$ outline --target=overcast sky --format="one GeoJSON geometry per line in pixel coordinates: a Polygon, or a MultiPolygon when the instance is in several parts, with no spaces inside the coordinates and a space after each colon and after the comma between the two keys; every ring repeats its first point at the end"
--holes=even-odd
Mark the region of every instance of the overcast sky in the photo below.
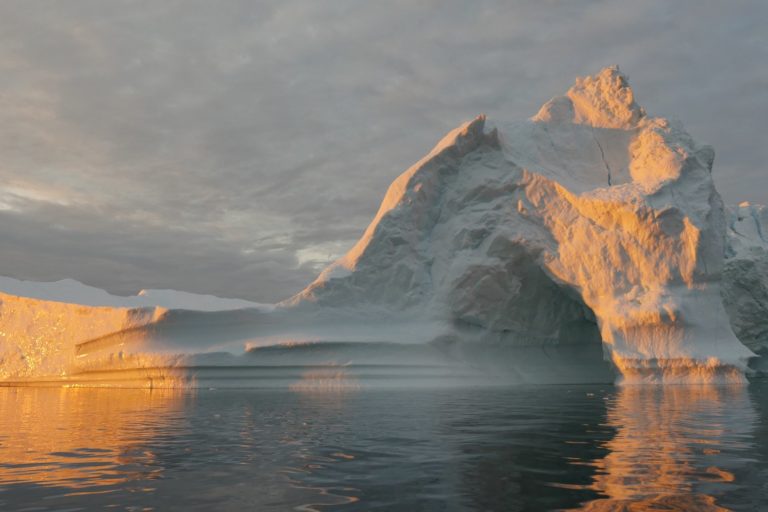
{"type": "Polygon", "coordinates": [[[715,179],[726,202],[768,202],[768,3],[763,0],[488,1],[232,0],[74,0],[60,1],[0,0],[0,274],[39,281],[69,277],[125,295],[146,287],[167,288],[277,302],[302,288],[322,266],[348,249],[370,221],[390,181],[430,149],[448,130],[482,112],[496,119],[529,118],[548,98],[566,91],[575,78],[617,62],[629,76],[638,101],[652,114],[681,119],[696,140],[716,146],[715,179]]]}

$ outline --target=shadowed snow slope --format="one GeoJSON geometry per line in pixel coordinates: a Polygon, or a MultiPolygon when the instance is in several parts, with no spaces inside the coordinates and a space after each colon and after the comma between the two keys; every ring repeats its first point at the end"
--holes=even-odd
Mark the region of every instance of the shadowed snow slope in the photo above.
{"type": "Polygon", "coordinates": [[[208,312],[84,307],[31,299],[4,299],[1,320],[5,337],[0,376],[8,380],[54,375],[93,379],[100,372],[142,370],[154,385],[191,385],[190,368],[205,368],[210,378],[221,366],[252,368],[278,360],[341,364],[309,373],[309,383],[338,386],[341,377],[380,363],[443,375],[504,373],[516,382],[575,382],[610,379],[602,356],[618,371],[620,382],[674,382],[741,381],[752,352],[735,337],[720,295],[728,225],[727,285],[722,289],[735,330],[756,350],[765,338],[765,323],[754,319],[754,312],[765,311],[765,298],[744,299],[749,280],[765,278],[765,210],[742,206],[729,222],[710,175],[715,154],[710,146],[698,146],[678,123],[646,116],[617,66],[578,81],[565,95],[548,101],[532,119],[516,123],[488,123],[483,115],[452,130],[433,150],[392,183],[376,215],[357,244],[300,293],[273,309],[208,312]],[[282,340],[346,341],[323,350],[305,343],[283,343],[275,353],[263,347],[282,340]],[[581,376],[569,370],[584,367],[581,376]]]}

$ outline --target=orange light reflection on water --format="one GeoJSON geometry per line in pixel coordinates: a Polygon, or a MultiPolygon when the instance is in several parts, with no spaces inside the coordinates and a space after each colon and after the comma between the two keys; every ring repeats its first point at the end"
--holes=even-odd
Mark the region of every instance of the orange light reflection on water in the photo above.
{"type": "Polygon", "coordinates": [[[0,433],[0,484],[31,483],[37,485],[62,487],[72,490],[88,487],[106,487],[134,479],[152,479],[152,473],[162,471],[162,465],[156,463],[156,455],[146,444],[155,429],[146,427],[166,425],[184,406],[184,397],[179,391],[169,390],[126,389],[118,391],[107,389],[79,388],[0,388],[0,412],[5,430],[0,433]]]}
{"type": "Polygon", "coordinates": [[[723,456],[718,448],[727,436],[730,446],[748,442],[755,416],[745,386],[704,386],[628,386],[620,389],[614,402],[609,404],[607,420],[609,426],[616,428],[617,434],[604,445],[610,451],[605,457],[588,464],[595,467],[596,474],[590,488],[608,496],[585,504],[580,510],[597,511],[617,510],[636,511],[722,511],[727,509],[718,505],[716,492],[722,492],[735,478],[733,471],[747,463],[735,456],[723,456]]]}

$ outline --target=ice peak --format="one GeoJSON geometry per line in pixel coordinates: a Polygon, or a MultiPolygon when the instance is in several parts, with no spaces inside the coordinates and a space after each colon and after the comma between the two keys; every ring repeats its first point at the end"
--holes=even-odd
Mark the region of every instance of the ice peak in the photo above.
{"type": "Polygon", "coordinates": [[[645,115],[645,110],[635,102],[633,92],[628,82],[628,77],[621,72],[618,65],[603,68],[597,75],[577,78],[575,83],[567,92],[565,96],[557,97],[547,102],[533,118],[534,121],[553,122],[563,122],[568,121],[579,124],[584,124],[602,128],[610,128],[627,129],[635,127],[645,115]]]}
{"type": "Polygon", "coordinates": [[[423,159],[420,163],[424,162],[435,157],[447,149],[454,148],[457,153],[463,155],[477,147],[478,143],[485,138],[484,130],[486,119],[486,114],[480,114],[471,121],[464,122],[456,128],[447,133],[423,159]]]}

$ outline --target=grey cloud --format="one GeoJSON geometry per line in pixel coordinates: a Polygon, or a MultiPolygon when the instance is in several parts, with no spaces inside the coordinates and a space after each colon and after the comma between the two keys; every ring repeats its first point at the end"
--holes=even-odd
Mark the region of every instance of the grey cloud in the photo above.
{"type": "Polygon", "coordinates": [[[497,1],[385,2],[333,1],[73,0],[66,2],[4,2],[0,8],[0,187],[12,185],[57,192],[72,200],[57,204],[26,197],[13,212],[0,212],[0,274],[37,279],[72,277],[125,294],[143,287],[167,287],[268,301],[283,299],[303,286],[325,261],[353,243],[370,219],[391,180],[425,153],[448,130],[479,113],[505,119],[530,117],[548,97],[562,93],[575,78],[616,62],[629,73],[639,100],[651,113],[681,118],[696,139],[717,147],[716,180],[727,202],[766,202],[768,147],[760,141],[766,131],[768,41],[760,22],[768,13],[768,6],[757,0],[722,3],[714,0],[660,1],[497,1]]]}

